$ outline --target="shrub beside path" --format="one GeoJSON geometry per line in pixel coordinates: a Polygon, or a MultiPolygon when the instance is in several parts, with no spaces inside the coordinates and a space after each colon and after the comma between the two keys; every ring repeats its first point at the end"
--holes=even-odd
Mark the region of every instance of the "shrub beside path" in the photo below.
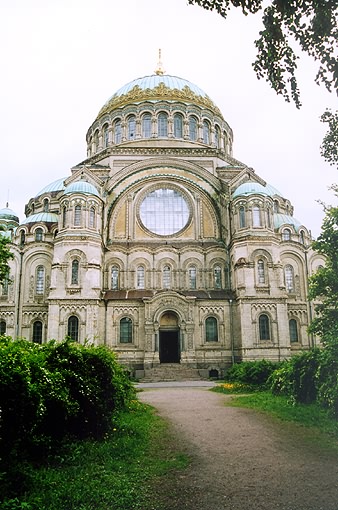
{"type": "Polygon", "coordinates": [[[170,422],[172,429],[172,449],[189,454],[192,463],[186,470],[161,478],[155,488],[155,497],[158,501],[153,510],[322,510],[338,510],[338,472],[337,453],[311,440],[311,434],[309,430],[290,423],[279,422],[255,411],[225,406],[225,401],[232,397],[208,391],[205,387],[149,387],[139,394],[140,400],[155,407],[161,416],[170,422]]]}

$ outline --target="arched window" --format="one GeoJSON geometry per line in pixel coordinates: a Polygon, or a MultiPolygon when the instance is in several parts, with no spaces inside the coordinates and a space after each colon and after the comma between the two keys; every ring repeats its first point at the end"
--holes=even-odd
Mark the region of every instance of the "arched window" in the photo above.
{"type": "Polygon", "coordinates": [[[285,271],[285,284],[287,292],[291,293],[294,292],[294,271],[292,266],[290,265],[286,265],[285,268],[284,273],[285,271]]]}
{"type": "Polygon", "coordinates": [[[71,279],[71,284],[76,285],[80,284],[79,283],[79,261],[76,259],[75,258],[72,262],[71,279]]]}
{"type": "Polygon", "coordinates": [[[114,265],[111,269],[111,286],[112,290],[117,290],[119,287],[119,270],[118,266],[114,265]]]}
{"type": "Polygon", "coordinates": [[[265,340],[270,340],[270,324],[269,317],[265,314],[263,314],[259,316],[259,336],[260,340],[264,341],[265,340]]]}
{"type": "Polygon", "coordinates": [[[267,210],[267,224],[268,228],[272,228],[271,212],[269,208],[267,210]]]}
{"type": "Polygon", "coordinates": [[[196,289],[197,277],[197,271],[196,266],[190,266],[188,271],[189,277],[189,288],[192,289],[196,289]]]}
{"type": "Polygon", "coordinates": [[[150,138],[152,134],[152,118],[150,113],[145,113],[142,117],[142,129],[143,137],[146,138],[150,138]]]}
{"type": "Polygon", "coordinates": [[[177,138],[183,138],[183,117],[181,114],[177,113],[174,116],[174,137],[177,138]]]}
{"type": "Polygon", "coordinates": [[[76,205],[75,207],[74,214],[74,226],[81,226],[81,207],[80,205],[76,205]]]}
{"type": "Polygon", "coordinates": [[[39,241],[38,242],[43,240],[43,232],[42,228],[37,228],[35,232],[35,241],[39,241]]]}
{"type": "Polygon", "coordinates": [[[196,117],[192,116],[190,116],[189,119],[189,139],[192,141],[196,141],[197,139],[197,128],[198,122],[196,117]]]}
{"type": "Polygon", "coordinates": [[[245,228],[246,226],[246,220],[245,209],[242,205],[239,209],[239,224],[240,228],[245,228]]]}
{"type": "Polygon", "coordinates": [[[108,126],[106,123],[103,127],[103,144],[104,148],[108,147],[109,141],[109,135],[108,126]]]}
{"type": "Polygon", "coordinates": [[[162,112],[158,115],[158,137],[167,137],[168,135],[168,116],[166,113],[162,112]]]}
{"type": "Polygon", "coordinates": [[[305,244],[305,241],[304,232],[302,229],[299,234],[299,240],[301,244],[305,244]]]}
{"type": "Polygon", "coordinates": [[[5,335],[6,333],[6,322],[3,320],[1,320],[0,323],[0,335],[5,335]]]}
{"type": "Polygon", "coordinates": [[[162,280],[162,282],[163,288],[167,289],[171,288],[171,270],[170,266],[167,266],[167,265],[163,267],[162,280]]]}
{"type": "Polygon", "coordinates": [[[49,210],[49,201],[46,197],[46,199],[44,199],[43,206],[43,210],[44,212],[48,212],[49,210]]]}
{"type": "Polygon", "coordinates": [[[254,206],[252,209],[253,227],[260,227],[261,225],[261,214],[260,207],[258,206],[254,206]]]}
{"type": "Polygon", "coordinates": [[[258,281],[259,284],[265,284],[265,271],[264,262],[261,258],[257,263],[258,281]]]}
{"type": "Polygon", "coordinates": [[[1,294],[4,296],[8,296],[9,282],[9,277],[7,276],[5,277],[4,278],[2,284],[2,290],[1,294]]]}
{"type": "Polygon", "coordinates": [[[43,294],[44,292],[44,288],[45,272],[45,268],[41,265],[37,267],[36,272],[36,294],[43,294]]]}
{"type": "Polygon", "coordinates": [[[290,341],[291,343],[296,342],[298,342],[298,327],[297,322],[295,319],[291,319],[290,321],[289,319],[289,327],[290,341]]]}
{"type": "Polygon", "coordinates": [[[291,230],[287,228],[285,228],[282,232],[282,239],[283,241],[287,241],[291,240],[291,230]]]}
{"type": "Polygon", "coordinates": [[[132,343],[132,321],[130,318],[126,317],[120,320],[120,343],[132,343]]]}
{"type": "Polygon", "coordinates": [[[276,199],[274,202],[274,213],[278,213],[279,211],[279,203],[276,199]]]}
{"type": "Polygon", "coordinates": [[[64,228],[66,227],[67,213],[67,208],[65,207],[63,207],[62,212],[62,227],[64,228]]]}
{"type": "Polygon", "coordinates": [[[216,289],[220,289],[222,286],[221,269],[221,267],[219,266],[215,266],[214,269],[214,288],[216,289]]]}
{"type": "Polygon", "coordinates": [[[214,317],[208,317],[205,322],[205,338],[206,342],[217,342],[218,340],[218,334],[217,319],[214,317]]]}
{"type": "Polygon", "coordinates": [[[20,235],[20,244],[22,247],[25,243],[25,231],[23,230],[21,230],[20,235]]]}
{"type": "Polygon", "coordinates": [[[120,119],[116,119],[114,123],[114,143],[117,144],[121,143],[122,137],[122,130],[121,121],[120,119]]]}
{"type": "Polygon", "coordinates": [[[216,148],[221,148],[221,135],[220,130],[218,126],[216,126],[215,133],[215,142],[216,148]]]}
{"type": "Polygon", "coordinates": [[[206,144],[210,144],[210,125],[208,121],[204,120],[203,123],[203,142],[206,144]]]}
{"type": "Polygon", "coordinates": [[[33,324],[33,334],[32,338],[33,342],[41,344],[42,342],[42,334],[43,326],[41,321],[35,321],[33,324]]]}
{"type": "Polygon", "coordinates": [[[96,219],[95,209],[94,207],[90,207],[89,214],[89,226],[90,228],[94,228],[95,226],[95,217],[96,219]]]}
{"type": "Polygon", "coordinates": [[[67,336],[70,338],[74,341],[78,341],[79,333],[79,321],[78,317],[74,316],[70,316],[68,320],[68,327],[67,336]]]}
{"type": "Polygon", "coordinates": [[[128,132],[127,137],[128,135],[128,140],[135,140],[136,136],[136,118],[134,115],[130,115],[127,120],[128,132]]]}
{"type": "Polygon", "coordinates": [[[140,289],[144,289],[145,287],[145,270],[144,266],[138,266],[137,269],[137,288],[140,289]]]}

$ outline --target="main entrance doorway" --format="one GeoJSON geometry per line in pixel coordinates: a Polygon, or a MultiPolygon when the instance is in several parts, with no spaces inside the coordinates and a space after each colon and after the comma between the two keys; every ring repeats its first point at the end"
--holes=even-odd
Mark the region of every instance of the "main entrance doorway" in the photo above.
{"type": "Polygon", "coordinates": [[[162,315],[160,320],[159,341],[159,353],[160,363],[180,363],[180,339],[178,323],[178,319],[177,315],[173,312],[167,312],[162,315]]]}

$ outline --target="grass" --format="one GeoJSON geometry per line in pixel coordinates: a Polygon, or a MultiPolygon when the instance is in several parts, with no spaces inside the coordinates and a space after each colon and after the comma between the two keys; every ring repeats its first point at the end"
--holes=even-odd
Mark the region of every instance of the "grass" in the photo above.
{"type": "Polygon", "coordinates": [[[167,448],[166,443],[169,437],[166,423],[156,415],[150,407],[135,401],[129,412],[120,413],[114,424],[112,433],[102,441],[85,441],[68,444],[59,455],[53,457],[43,466],[29,467],[27,473],[29,478],[28,489],[17,498],[0,506],[4,510],[134,510],[138,509],[147,510],[153,509],[152,487],[156,478],[172,470],[179,470],[188,464],[187,457],[167,448]]]}

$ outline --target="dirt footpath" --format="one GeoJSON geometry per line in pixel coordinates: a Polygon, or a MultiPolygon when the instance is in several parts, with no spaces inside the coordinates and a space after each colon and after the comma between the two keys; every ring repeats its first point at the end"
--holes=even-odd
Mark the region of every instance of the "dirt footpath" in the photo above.
{"type": "Polygon", "coordinates": [[[170,475],[161,481],[158,487],[158,493],[161,502],[155,510],[338,510],[338,461],[336,453],[311,443],[311,435],[304,428],[278,422],[251,410],[225,407],[225,400],[230,397],[212,392],[205,388],[171,387],[145,389],[139,395],[140,399],[156,407],[160,415],[168,420],[173,426],[173,445],[191,455],[192,463],[188,470],[170,475]]]}

